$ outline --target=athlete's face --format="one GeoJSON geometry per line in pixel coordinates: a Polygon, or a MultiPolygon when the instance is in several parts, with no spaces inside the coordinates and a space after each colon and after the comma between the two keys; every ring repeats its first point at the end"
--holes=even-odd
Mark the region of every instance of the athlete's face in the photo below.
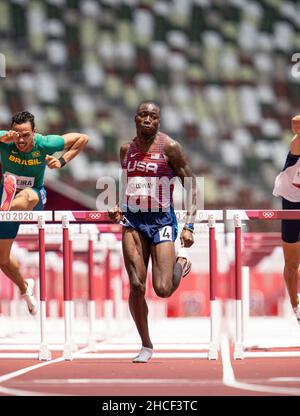
{"type": "Polygon", "coordinates": [[[18,124],[14,123],[11,128],[19,134],[19,136],[15,142],[16,146],[19,150],[23,152],[27,152],[31,150],[33,146],[33,141],[36,130],[32,129],[31,122],[27,122],[22,124],[18,124]]]}
{"type": "Polygon", "coordinates": [[[137,113],[135,117],[136,127],[138,136],[143,136],[150,137],[156,134],[158,130],[160,123],[160,109],[156,105],[148,103],[150,104],[142,104],[138,109],[137,113]]]}

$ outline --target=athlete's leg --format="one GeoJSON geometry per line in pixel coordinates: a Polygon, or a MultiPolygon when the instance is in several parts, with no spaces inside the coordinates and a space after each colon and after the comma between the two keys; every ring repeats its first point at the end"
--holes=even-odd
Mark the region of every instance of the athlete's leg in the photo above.
{"type": "Polygon", "coordinates": [[[123,228],[122,246],[125,266],[129,277],[130,283],[129,305],[130,311],[135,322],[138,331],[141,338],[143,347],[150,348],[154,348],[150,339],[148,325],[148,308],[145,299],[146,282],[147,274],[147,270],[150,254],[149,242],[137,231],[132,228],[123,228]]]}
{"type": "Polygon", "coordinates": [[[298,283],[299,279],[298,270],[300,262],[300,242],[290,243],[283,241],[282,243],[285,263],[284,266],[284,277],[286,285],[290,299],[291,304],[293,308],[297,307],[299,302],[298,297],[298,283]]]}
{"type": "Polygon", "coordinates": [[[19,265],[17,261],[11,254],[11,249],[14,239],[0,239],[0,267],[4,274],[8,277],[17,285],[19,289],[21,294],[25,294],[27,287],[27,283],[22,276],[20,272],[19,265]]]}
{"type": "Polygon", "coordinates": [[[10,211],[15,211],[24,210],[28,211],[33,210],[35,207],[39,202],[39,197],[38,195],[33,189],[29,188],[25,188],[16,195],[11,205],[10,211]]]}
{"type": "Polygon", "coordinates": [[[159,244],[152,244],[151,247],[152,271],[153,287],[157,295],[161,297],[169,297],[178,287],[181,280],[184,265],[186,264],[187,260],[186,258],[180,257],[176,260],[176,258],[174,242],[170,241],[166,241],[159,244]]]}

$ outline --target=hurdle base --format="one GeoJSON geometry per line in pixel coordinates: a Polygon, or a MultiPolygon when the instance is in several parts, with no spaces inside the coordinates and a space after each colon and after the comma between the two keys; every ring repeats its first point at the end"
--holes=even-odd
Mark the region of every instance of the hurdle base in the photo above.
{"type": "Polygon", "coordinates": [[[215,343],[210,343],[210,345],[208,355],[208,359],[211,360],[217,360],[218,358],[218,345],[215,343]]]}
{"type": "Polygon", "coordinates": [[[95,337],[90,337],[88,340],[88,347],[90,351],[95,352],[97,351],[97,342],[95,337]]]}
{"type": "Polygon", "coordinates": [[[234,352],[233,356],[234,360],[243,359],[244,359],[244,353],[243,344],[241,343],[236,343],[234,347],[234,352]]]}
{"type": "Polygon", "coordinates": [[[74,352],[78,351],[78,347],[75,341],[73,339],[71,343],[72,352],[74,352]]]}
{"type": "Polygon", "coordinates": [[[38,359],[41,361],[50,361],[52,357],[51,352],[48,348],[46,344],[41,344],[38,356],[38,359]]]}
{"type": "Polygon", "coordinates": [[[72,344],[65,344],[64,346],[63,357],[66,361],[67,360],[71,361],[73,358],[73,348],[72,344]]]}

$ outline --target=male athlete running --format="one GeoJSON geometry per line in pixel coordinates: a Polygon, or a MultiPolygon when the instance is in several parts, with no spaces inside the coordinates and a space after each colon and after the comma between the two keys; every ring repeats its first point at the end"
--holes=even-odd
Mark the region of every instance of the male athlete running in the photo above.
{"type": "MultiPolygon", "coordinates": [[[[52,169],[61,168],[78,154],[84,147],[88,141],[88,136],[78,133],[70,133],[62,136],[54,135],[44,136],[36,132],[34,117],[31,113],[24,111],[16,114],[12,117],[11,130],[7,131],[0,131],[0,150],[2,169],[2,180],[0,186],[1,211],[18,211],[43,210],[46,200],[46,192],[44,186],[44,177],[46,166],[52,169]],[[64,157],[56,158],[51,154],[65,150],[64,157]]],[[[11,254],[11,248],[18,231],[20,223],[14,222],[0,222],[0,268],[18,287],[27,304],[29,312],[34,316],[37,312],[37,303],[33,295],[34,279],[24,279],[16,260],[11,254]]]]}
{"type": "Polygon", "coordinates": [[[129,142],[121,146],[120,153],[121,165],[126,178],[123,184],[124,190],[124,196],[121,206],[117,206],[109,213],[114,222],[120,222],[123,226],[123,234],[122,243],[124,259],[130,282],[129,308],[142,341],[142,347],[138,355],[132,362],[146,362],[150,360],[153,352],[153,345],[150,339],[148,325],[148,310],[145,298],[146,280],[149,257],[152,261],[152,279],[155,292],[159,297],[168,297],[178,288],[181,278],[188,274],[191,268],[191,263],[187,258],[186,250],[182,247],[189,247],[193,244],[194,216],[196,212],[196,182],[180,144],[159,130],[160,122],[160,109],[158,105],[152,102],[144,102],[139,105],[135,118],[137,136],[129,142]],[[176,175],[184,183],[185,178],[190,178],[191,185],[188,191],[191,196],[191,205],[188,209],[186,223],[180,236],[182,248],[176,254],[174,245],[177,235],[177,223],[174,211],[172,194],[176,175]]]}
{"type": "MultiPolygon", "coordinates": [[[[300,116],[295,116],[292,120],[292,129],[294,136],[291,141],[290,148],[283,170],[276,178],[273,195],[282,197],[282,209],[287,210],[300,210],[300,116]]],[[[300,294],[298,294],[298,287],[299,277],[298,270],[300,262],[300,220],[282,220],[281,223],[282,244],[284,256],[284,277],[290,300],[291,305],[300,326],[300,294]]]]}

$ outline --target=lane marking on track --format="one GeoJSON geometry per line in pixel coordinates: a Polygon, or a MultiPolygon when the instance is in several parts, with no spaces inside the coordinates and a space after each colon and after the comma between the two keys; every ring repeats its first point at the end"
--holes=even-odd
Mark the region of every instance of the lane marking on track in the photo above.
{"type": "Polygon", "coordinates": [[[16,389],[12,388],[8,388],[1,386],[0,387],[0,393],[7,394],[5,395],[22,396],[74,396],[70,394],[54,393],[41,392],[24,390],[16,389]]]}
{"type": "Polygon", "coordinates": [[[269,379],[270,382],[300,382],[300,377],[274,377],[269,379]]]}
{"type": "MultiPolygon", "coordinates": [[[[75,358],[79,360],[82,359],[88,360],[89,359],[101,360],[104,359],[128,359],[132,360],[132,358],[138,353],[136,352],[130,352],[126,353],[122,352],[119,353],[115,352],[107,353],[109,352],[91,353],[83,353],[77,354],[75,358]]],[[[192,359],[196,358],[201,359],[207,359],[208,355],[208,352],[168,352],[170,353],[164,352],[154,352],[152,357],[152,361],[156,359],[192,359]]]]}
{"type": "Polygon", "coordinates": [[[252,391],[266,393],[288,395],[300,395],[300,388],[282,387],[278,387],[247,383],[241,382],[236,380],[230,358],[229,340],[224,334],[221,341],[221,349],[223,372],[223,384],[228,387],[239,389],[252,391]]]}
{"type": "MultiPolygon", "coordinates": [[[[1,376],[0,377],[0,383],[2,383],[19,376],[27,373],[36,369],[52,364],[63,361],[65,361],[64,357],[62,356],[55,359],[48,361],[40,363],[27,367],[21,369],[10,373],[5,374],[1,376]]],[[[88,346],[77,351],[73,354],[73,357],[75,357],[79,354],[86,352],[91,350],[88,346]]]]}
{"type": "Polygon", "coordinates": [[[139,378],[133,379],[123,378],[125,379],[111,378],[106,379],[104,378],[79,378],[75,379],[73,378],[71,379],[37,379],[31,380],[27,382],[23,381],[15,383],[16,385],[34,383],[32,384],[55,385],[64,385],[68,384],[72,385],[76,384],[89,386],[95,384],[111,384],[113,385],[118,384],[122,385],[133,384],[148,384],[152,385],[156,384],[163,385],[176,385],[180,386],[185,385],[189,386],[192,385],[201,385],[205,386],[214,385],[222,385],[222,380],[198,379],[161,379],[149,378],[145,379],[139,378]]]}
{"type": "Polygon", "coordinates": [[[41,363],[27,367],[21,369],[4,375],[0,376],[0,383],[2,383],[22,375],[48,365],[59,362],[64,360],[63,356],[46,362],[41,363]]]}

